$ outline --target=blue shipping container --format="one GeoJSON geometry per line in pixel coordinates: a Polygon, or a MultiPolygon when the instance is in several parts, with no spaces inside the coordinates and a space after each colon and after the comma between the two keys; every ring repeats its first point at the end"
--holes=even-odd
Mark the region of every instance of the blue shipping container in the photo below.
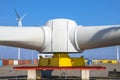
{"type": "Polygon", "coordinates": [[[2,65],[2,60],[0,60],[0,68],[2,65]]]}

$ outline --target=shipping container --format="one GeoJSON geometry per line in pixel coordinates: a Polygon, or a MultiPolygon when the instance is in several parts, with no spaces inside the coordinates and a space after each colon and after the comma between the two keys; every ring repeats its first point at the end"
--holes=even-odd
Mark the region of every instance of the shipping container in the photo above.
{"type": "Polygon", "coordinates": [[[22,65],[22,60],[18,60],[18,64],[21,65],[22,65]]]}
{"type": "Polygon", "coordinates": [[[118,61],[116,60],[111,60],[111,63],[116,64],[114,63],[118,63],[118,61]]]}
{"type": "Polygon", "coordinates": [[[13,60],[3,60],[3,66],[13,65],[14,61],[13,63],[13,60]]]}
{"type": "Polygon", "coordinates": [[[18,60],[14,60],[14,65],[18,65],[18,60]]]}
{"type": "Polygon", "coordinates": [[[18,60],[18,64],[21,65],[27,64],[31,64],[33,62],[30,60],[18,60]]]}
{"type": "Polygon", "coordinates": [[[31,60],[22,60],[22,64],[31,64],[31,60]]]}
{"type": "Polygon", "coordinates": [[[3,60],[3,66],[5,66],[9,65],[9,60],[3,60]]]}
{"type": "Polygon", "coordinates": [[[32,62],[33,61],[29,60],[28,59],[27,64],[32,64],[32,62]]]}
{"type": "Polygon", "coordinates": [[[25,64],[26,64],[26,60],[22,60],[22,65],[25,64]]]}
{"type": "Polygon", "coordinates": [[[34,64],[38,64],[38,60],[36,58],[34,61],[34,64]]]}
{"type": "Polygon", "coordinates": [[[9,65],[13,65],[14,64],[14,60],[7,60],[9,61],[9,65]]]}
{"type": "Polygon", "coordinates": [[[1,67],[3,63],[2,64],[2,60],[0,60],[0,67],[1,67]]]}

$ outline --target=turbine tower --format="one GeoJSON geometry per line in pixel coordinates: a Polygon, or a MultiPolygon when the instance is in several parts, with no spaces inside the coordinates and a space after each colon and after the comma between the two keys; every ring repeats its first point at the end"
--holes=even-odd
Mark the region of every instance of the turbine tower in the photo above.
{"type": "Polygon", "coordinates": [[[117,46],[117,60],[119,63],[119,46],[117,46]]]}
{"type": "MultiPolygon", "coordinates": [[[[15,13],[16,13],[17,19],[16,19],[18,23],[18,27],[22,27],[22,20],[25,16],[27,14],[24,14],[21,18],[19,15],[16,9],[14,9],[15,13]]],[[[21,51],[19,47],[18,49],[18,60],[20,60],[20,55],[21,51]]]]}

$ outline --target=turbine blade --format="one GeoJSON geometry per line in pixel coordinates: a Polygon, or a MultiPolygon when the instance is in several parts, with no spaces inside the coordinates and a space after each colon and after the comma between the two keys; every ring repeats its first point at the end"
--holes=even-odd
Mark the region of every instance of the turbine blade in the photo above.
{"type": "Polygon", "coordinates": [[[43,48],[44,40],[44,32],[42,28],[38,27],[22,27],[22,28],[10,26],[9,27],[7,26],[1,26],[0,29],[0,45],[10,46],[23,48],[30,49],[39,50],[42,46],[43,48]]]}
{"type": "Polygon", "coordinates": [[[109,46],[120,45],[120,25],[112,25],[110,26],[97,26],[93,27],[95,26],[87,27],[79,27],[77,31],[76,38],[76,44],[78,47],[78,48],[83,50],[97,48],[105,47],[109,46]]]}
{"type": "Polygon", "coordinates": [[[14,12],[15,10],[16,15],[18,18],[19,21],[20,17],[16,9],[14,7],[14,12]]]}
{"type": "Polygon", "coordinates": [[[27,14],[26,12],[20,19],[22,20],[27,14]]]}

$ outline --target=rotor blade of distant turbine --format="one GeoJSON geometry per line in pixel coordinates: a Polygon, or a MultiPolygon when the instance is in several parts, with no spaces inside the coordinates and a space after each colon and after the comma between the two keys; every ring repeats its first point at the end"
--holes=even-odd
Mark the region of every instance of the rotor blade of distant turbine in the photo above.
{"type": "Polygon", "coordinates": [[[25,13],[20,19],[22,20],[26,15],[28,13],[25,13]]]}
{"type": "Polygon", "coordinates": [[[0,29],[0,45],[3,45],[10,46],[23,48],[30,49],[38,50],[39,49],[43,46],[44,40],[44,32],[42,28],[40,27],[20,27],[22,28],[18,27],[7,27],[1,26],[0,29]]]}
{"type": "Polygon", "coordinates": [[[89,49],[98,48],[105,47],[109,46],[120,45],[120,25],[115,25],[117,26],[112,25],[110,26],[98,26],[92,27],[94,26],[88,27],[79,27],[77,31],[75,37],[76,35],[76,44],[78,48],[82,50],[89,49]]]}
{"type": "Polygon", "coordinates": [[[18,18],[19,20],[20,18],[20,17],[16,9],[14,7],[14,10],[18,18]]]}

